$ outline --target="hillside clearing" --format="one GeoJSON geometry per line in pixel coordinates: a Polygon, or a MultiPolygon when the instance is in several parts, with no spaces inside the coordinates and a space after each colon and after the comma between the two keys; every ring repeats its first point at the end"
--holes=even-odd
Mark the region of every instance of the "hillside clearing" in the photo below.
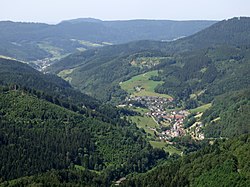
{"type": "Polygon", "coordinates": [[[149,72],[139,75],[133,77],[127,81],[124,82],[120,84],[121,88],[130,94],[136,96],[154,96],[168,98],[172,97],[166,94],[160,94],[155,92],[156,85],[163,84],[163,81],[154,81],[149,79],[153,76],[157,76],[159,72],[155,71],[151,71],[149,72]]]}

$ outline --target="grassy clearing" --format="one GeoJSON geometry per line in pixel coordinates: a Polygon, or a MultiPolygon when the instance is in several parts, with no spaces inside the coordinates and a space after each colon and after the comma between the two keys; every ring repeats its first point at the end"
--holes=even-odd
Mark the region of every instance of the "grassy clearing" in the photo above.
{"type": "Polygon", "coordinates": [[[82,166],[78,165],[74,165],[75,169],[83,171],[87,169],[86,168],[82,166]]]}
{"type": "Polygon", "coordinates": [[[100,44],[87,41],[82,40],[78,40],[79,44],[84,45],[90,47],[101,47],[105,45],[100,44]]]}
{"type": "Polygon", "coordinates": [[[64,70],[58,73],[58,76],[65,80],[69,82],[71,82],[72,78],[68,76],[75,70],[73,69],[67,69],[65,70],[64,70]]]}
{"type": "Polygon", "coordinates": [[[149,109],[145,108],[133,107],[135,108],[132,108],[133,111],[141,113],[142,115],[150,111],[149,109]]]}
{"type": "MultiPolygon", "coordinates": [[[[75,169],[78,170],[84,171],[87,169],[85,167],[78,165],[74,165],[75,169]]],[[[97,173],[95,174],[100,174],[100,171],[93,170],[89,170],[92,172],[97,173]]]]}
{"type": "Polygon", "coordinates": [[[168,57],[139,57],[135,59],[131,62],[131,65],[138,67],[142,67],[140,68],[147,67],[153,67],[159,64],[163,61],[165,61],[172,58],[168,57]]]}
{"type": "Polygon", "coordinates": [[[190,112],[193,113],[197,113],[200,112],[198,113],[203,112],[206,110],[211,107],[211,103],[210,103],[203,105],[194,109],[191,109],[190,112]]]}
{"type": "Polygon", "coordinates": [[[144,132],[151,134],[152,136],[156,136],[154,134],[154,131],[149,128],[157,128],[159,127],[157,123],[155,123],[155,122],[151,117],[145,116],[132,116],[129,118],[133,121],[132,122],[136,123],[136,124],[138,128],[142,128],[146,131],[144,132]]]}
{"type": "Polygon", "coordinates": [[[58,59],[62,57],[61,51],[62,52],[63,50],[61,48],[55,47],[51,45],[48,43],[41,43],[37,45],[40,46],[38,47],[44,50],[51,54],[53,57],[54,58],[58,59]]]}
{"type": "Polygon", "coordinates": [[[168,154],[172,154],[175,153],[180,155],[181,153],[181,151],[174,147],[175,146],[170,145],[165,142],[161,141],[150,141],[150,144],[155,148],[163,149],[165,151],[170,153],[168,154]]]}
{"type": "Polygon", "coordinates": [[[11,57],[0,55],[0,59],[1,58],[9,60],[16,60],[16,59],[11,57]]]}
{"type": "Polygon", "coordinates": [[[171,97],[169,95],[156,93],[154,90],[157,85],[162,84],[163,84],[163,81],[157,81],[149,80],[150,77],[159,75],[157,71],[152,71],[136,76],[132,77],[131,79],[120,84],[122,89],[131,94],[135,96],[155,96],[169,98],[171,97]],[[140,88],[140,91],[136,91],[135,89],[136,87],[140,88]]]}

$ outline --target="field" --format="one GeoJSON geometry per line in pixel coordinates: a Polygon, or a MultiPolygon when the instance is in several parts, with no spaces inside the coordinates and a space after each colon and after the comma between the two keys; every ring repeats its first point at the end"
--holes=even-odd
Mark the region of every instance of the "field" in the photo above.
{"type": "Polygon", "coordinates": [[[171,57],[139,57],[137,58],[131,62],[131,65],[138,67],[142,67],[140,68],[147,67],[153,67],[159,64],[164,61],[171,59],[171,57]]]}
{"type": "MultiPolygon", "coordinates": [[[[147,134],[148,138],[149,138],[152,140],[152,138],[155,138],[154,130],[149,129],[152,128],[158,128],[159,126],[151,117],[145,116],[132,116],[128,118],[133,122],[136,123],[137,127],[140,128],[144,129],[147,134]]],[[[158,148],[162,149],[170,154],[176,153],[177,154],[181,154],[181,151],[175,148],[174,146],[170,145],[169,145],[165,142],[159,141],[149,141],[149,142],[154,148],[158,148]]]]}
{"type": "Polygon", "coordinates": [[[143,128],[147,134],[150,134],[151,136],[155,136],[154,133],[154,131],[149,128],[157,128],[159,127],[157,123],[150,117],[146,116],[132,116],[129,118],[133,121],[132,122],[136,123],[137,127],[139,128],[143,128]]]}
{"type": "Polygon", "coordinates": [[[171,96],[164,94],[160,94],[155,92],[154,90],[156,86],[163,83],[163,81],[158,81],[148,80],[153,76],[157,76],[159,72],[155,71],[150,71],[152,72],[147,72],[147,73],[132,77],[131,79],[120,84],[121,88],[130,94],[136,96],[156,96],[161,97],[170,98],[171,96]],[[138,88],[137,90],[135,89],[138,88]]]}
{"type": "Polygon", "coordinates": [[[52,55],[54,59],[59,59],[63,57],[61,53],[63,50],[57,47],[55,47],[49,44],[49,43],[44,42],[37,45],[42,49],[46,51],[52,55]]]}
{"type": "Polygon", "coordinates": [[[165,142],[159,141],[150,141],[150,144],[155,148],[157,148],[162,149],[162,147],[164,151],[169,152],[169,154],[171,154],[175,153],[180,155],[181,153],[181,151],[174,147],[175,146],[169,145],[165,142]]]}
{"type": "Polygon", "coordinates": [[[138,112],[142,114],[144,114],[150,111],[150,110],[146,108],[134,107],[130,109],[133,109],[131,110],[138,112]]]}
{"type": "Polygon", "coordinates": [[[71,82],[72,78],[68,76],[75,70],[73,69],[66,69],[68,70],[64,70],[58,73],[58,76],[65,80],[69,82],[71,82]]]}

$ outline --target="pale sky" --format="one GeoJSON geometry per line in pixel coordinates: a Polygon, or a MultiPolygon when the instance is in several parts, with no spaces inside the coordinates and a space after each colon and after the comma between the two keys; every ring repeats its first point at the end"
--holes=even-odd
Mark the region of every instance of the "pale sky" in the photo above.
{"type": "Polygon", "coordinates": [[[0,0],[1,4],[0,21],[6,20],[17,21],[34,22],[57,23],[63,20],[78,18],[85,18],[90,17],[105,20],[118,20],[141,19],[155,19],[178,20],[221,20],[239,16],[250,16],[250,0],[66,0],[0,0]]]}

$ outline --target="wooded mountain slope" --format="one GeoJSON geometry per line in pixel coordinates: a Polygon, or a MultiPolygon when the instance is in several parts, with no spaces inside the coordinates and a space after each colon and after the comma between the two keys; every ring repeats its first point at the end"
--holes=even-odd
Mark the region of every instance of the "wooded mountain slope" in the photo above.
{"type": "Polygon", "coordinates": [[[1,152],[0,167],[1,177],[3,181],[40,173],[53,169],[59,170],[70,168],[80,167],[97,171],[104,173],[108,172],[116,172],[112,174],[107,173],[109,178],[108,182],[130,172],[136,171],[143,172],[155,165],[158,159],[167,157],[163,150],[154,150],[144,139],[143,133],[137,129],[135,125],[127,123],[121,124],[122,123],[113,124],[107,123],[97,116],[93,117],[83,114],[81,114],[54,104],[39,98],[31,93],[24,90],[11,90],[7,87],[1,87],[0,94],[0,133],[0,148],[1,152]],[[137,164],[140,159],[140,165],[137,164]]]}
{"type": "Polygon", "coordinates": [[[122,186],[136,187],[151,186],[159,187],[164,186],[172,187],[177,186],[179,187],[190,186],[200,187],[209,186],[219,187],[224,186],[239,186],[246,187],[250,185],[249,169],[250,167],[249,157],[250,153],[249,147],[250,143],[249,135],[242,135],[242,136],[223,142],[214,141],[213,145],[208,146],[201,150],[172,162],[168,162],[165,164],[152,170],[145,174],[133,176],[126,181],[122,186]]]}
{"type": "Polygon", "coordinates": [[[47,58],[48,57],[52,57],[55,52],[62,55],[80,50],[92,48],[98,46],[108,45],[108,43],[116,44],[119,43],[123,43],[136,40],[143,40],[147,39],[158,40],[172,40],[179,37],[190,35],[203,29],[217,22],[215,21],[157,21],[143,20],[121,21],[92,21],[85,19],[75,21],[65,21],[56,25],[52,25],[37,23],[18,23],[7,21],[0,22],[0,40],[1,44],[0,49],[0,55],[12,57],[21,60],[27,61],[47,58]]]}
{"type": "Polygon", "coordinates": [[[249,73],[248,73],[250,62],[249,52],[250,18],[234,18],[229,20],[220,22],[192,36],[172,42],[161,42],[143,41],[114,46],[110,46],[86,51],[82,53],[73,54],[52,65],[48,70],[54,72],[58,73],[63,77],[69,80],[72,85],[84,92],[99,98],[105,101],[109,101],[121,95],[123,99],[126,94],[119,88],[119,83],[124,81],[136,75],[152,70],[159,70],[159,78],[165,83],[156,88],[156,92],[169,94],[177,98],[187,100],[191,94],[203,93],[200,97],[201,102],[208,102],[215,96],[225,92],[240,89],[249,86],[249,73]]]}

